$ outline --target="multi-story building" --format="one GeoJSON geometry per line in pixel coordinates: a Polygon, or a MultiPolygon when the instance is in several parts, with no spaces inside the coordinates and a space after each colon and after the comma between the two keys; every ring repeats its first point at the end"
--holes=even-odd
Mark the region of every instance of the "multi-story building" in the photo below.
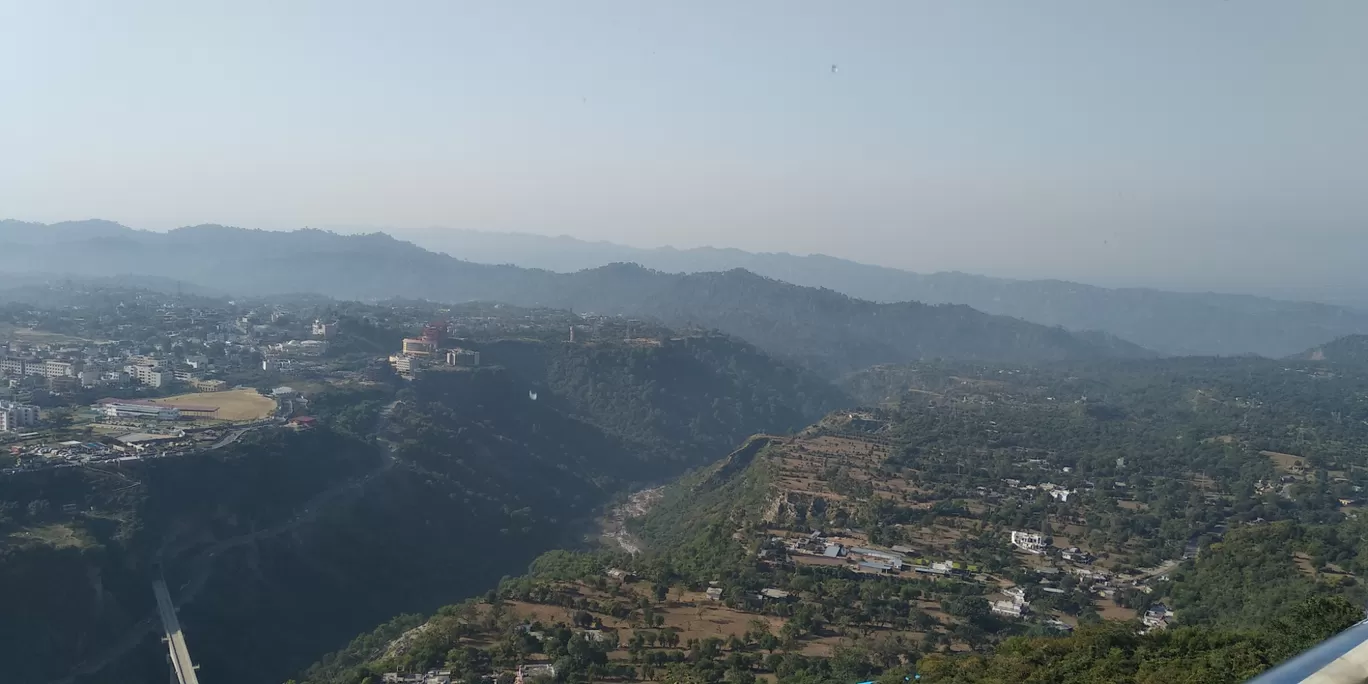
{"type": "Polygon", "coordinates": [[[448,365],[455,366],[472,367],[479,366],[480,362],[480,353],[476,351],[459,348],[448,350],[446,357],[446,361],[448,365]]]}
{"type": "Polygon", "coordinates": [[[26,405],[8,401],[0,401],[0,432],[11,432],[23,427],[30,427],[38,424],[39,418],[39,409],[35,406],[26,405]]]}
{"type": "Polygon", "coordinates": [[[328,323],[321,320],[315,320],[312,327],[312,335],[316,337],[320,337],[324,339],[328,339],[334,337],[337,331],[337,323],[328,323]]]}
{"type": "Polygon", "coordinates": [[[1045,549],[1045,541],[1042,535],[1035,533],[1020,531],[1012,531],[1010,539],[1011,543],[1018,548],[1029,553],[1038,554],[1042,554],[1045,549]]]}
{"type": "Polygon", "coordinates": [[[432,354],[435,350],[435,345],[431,340],[423,338],[405,338],[402,342],[402,353],[406,355],[416,355],[427,356],[432,354]]]}
{"type": "Polygon", "coordinates": [[[159,388],[170,384],[174,379],[173,373],[159,366],[139,365],[125,366],[125,372],[138,383],[146,385],[150,387],[159,388]]]}
{"type": "Polygon", "coordinates": [[[24,373],[31,375],[37,375],[48,378],[67,377],[75,377],[79,369],[73,363],[52,359],[47,359],[39,362],[30,362],[26,364],[24,373]]]}
{"type": "Polygon", "coordinates": [[[0,360],[0,374],[11,375],[24,375],[26,368],[26,360],[19,358],[4,358],[0,360]]]}
{"type": "Polygon", "coordinates": [[[389,360],[395,371],[398,373],[407,375],[412,373],[414,368],[414,357],[406,354],[392,355],[389,360]]]}
{"type": "Polygon", "coordinates": [[[170,420],[178,420],[182,413],[176,407],[157,404],[149,401],[137,400],[103,399],[92,408],[102,415],[112,418],[118,418],[170,420]]]}

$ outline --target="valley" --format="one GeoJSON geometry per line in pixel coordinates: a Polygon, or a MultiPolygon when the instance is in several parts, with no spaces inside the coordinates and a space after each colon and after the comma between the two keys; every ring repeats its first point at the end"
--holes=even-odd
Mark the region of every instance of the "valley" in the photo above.
{"type": "Polygon", "coordinates": [[[10,395],[38,403],[39,430],[15,436],[0,490],[5,538],[0,557],[13,617],[0,620],[16,677],[45,684],[132,683],[166,675],[148,581],[164,570],[194,658],[204,672],[235,681],[355,684],[451,670],[456,680],[532,678],[557,671],[556,680],[859,681],[914,671],[933,681],[958,667],[988,668],[1029,638],[1049,648],[1132,634],[1135,649],[1184,631],[1240,630],[1264,656],[1251,673],[1288,653],[1258,641],[1305,603],[1332,617],[1362,595],[1368,559],[1359,557],[1368,380],[1347,337],[1294,359],[1108,358],[1081,348],[1075,358],[1019,360],[929,359],[834,372],[841,365],[787,359],[727,333],[633,317],[492,304],[362,303],[291,297],[236,301],[127,293],[137,304],[108,308],[108,293],[75,289],[60,294],[80,317],[22,303],[9,304],[9,320],[68,334],[52,342],[16,341],[24,374],[10,395]],[[133,387],[86,371],[123,357],[141,364],[133,387]],[[96,410],[121,401],[134,414],[95,425],[78,405],[93,401],[96,410]],[[212,337],[158,351],[169,321],[190,321],[179,335],[212,337]],[[166,440],[153,457],[131,455],[123,433],[166,440]],[[98,384],[23,379],[52,368],[77,371],[98,384]],[[37,634],[21,626],[52,613],[69,619],[37,634]],[[178,376],[164,387],[141,381],[178,376]]]}
{"type": "Polygon", "coordinates": [[[925,2],[419,2],[403,3],[7,3],[0,16],[0,422],[0,684],[1305,684],[1368,684],[1368,139],[1368,101],[1357,64],[1368,64],[1368,3],[1342,2],[925,2]]]}
{"type": "MultiPolygon", "coordinates": [[[[462,344],[482,349],[485,366],[453,372],[435,369],[408,380],[382,373],[369,380],[355,374],[356,360],[332,360],[333,376],[292,379],[309,392],[282,401],[283,416],[254,430],[230,430],[210,447],[166,458],[112,460],[92,468],[45,466],[27,455],[0,485],[8,536],[0,549],[0,571],[8,580],[6,617],[0,620],[13,676],[32,683],[137,682],[165,676],[164,653],[158,642],[149,581],[164,568],[193,656],[204,672],[242,682],[282,680],[346,638],[399,612],[426,611],[484,591],[549,549],[572,545],[613,497],[706,462],[712,444],[730,443],[758,428],[788,430],[846,401],[839,389],[723,336],[678,337],[655,345],[621,343],[586,325],[578,345],[536,340],[517,310],[507,319],[522,328],[516,338],[482,316],[462,344]],[[44,632],[26,631],[23,626],[55,612],[70,618],[44,632]]],[[[280,389],[278,374],[260,373],[258,384],[280,389]]],[[[164,401],[186,403],[169,387],[164,401]]]]}
{"type": "MultiPolygon", "coordinates": [[[[446,672],[454,679],[512,676],[519,664],[613,681],[710,680],[848,681],[918,672],[925,681],[998,681],[959,677],[1025,665],[1010,658],[1029,649],[1087,649],[1100,642],[1147,652],[1145,667],[1177,672],[1194,658],[1216,662],[1243,648],[1265,654],[1236,668],[1199,669],[1202,681],[1240,681],[1308,642],[1279,641],[1287,620],[1318,627],[1296,629],[1301,639],[1317,639],[1355,620],[1368,560],[1351,540],[1363,524],[1355,508],[1320,492],[1361,492],[1368,472],[1349,465],[1363,450],[1368,376],[1351,369],[1248,360],[1186,360],[1033,366],[924,363],[847,379],[846,387],[884,400],[866,409],[838,411],[789,436],[755,436],[720,461],[670,484],[645,515],[621,518],[644,546],[635,554],[614,545],[573,553],[555,551],[533,563],[527,576],[502,582],[498,594],[439,611],[417,647],[395,657],[353,652],[310,669],[302,681],[352,684],[390,672],[446,672]],[[1320,436],[1313,452],[1324,476],[1294,479],[1266,454],[1306,443],[1309,432],[1320,436]],[[1335,397],[1339,419],[1310,408],[1312,396],[1335,397]],[[1209,634],[1211,645],[1173,650],[1173,639],[1209,634]],[[498,622],[455,618],[490,613],[498,622]],[[1280,477],[1289,487],[1268,489],[1280,477]]],[[[1041,673],[1056,665],[1031,659],[1041,673]]]]}

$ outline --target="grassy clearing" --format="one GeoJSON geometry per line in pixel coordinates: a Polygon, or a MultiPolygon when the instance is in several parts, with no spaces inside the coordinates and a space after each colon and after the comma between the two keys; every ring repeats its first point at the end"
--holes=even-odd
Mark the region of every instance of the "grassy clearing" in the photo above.
{"type": "Polygon", "coordinates": [[[67,524],[59,523],[22,528],[13,532],[9,535],[9,542],[16,544],[39,542],[58,549],[71,548],[87,548],[95,545],[94,540],[87,535],[84,531],[67,524]]]}

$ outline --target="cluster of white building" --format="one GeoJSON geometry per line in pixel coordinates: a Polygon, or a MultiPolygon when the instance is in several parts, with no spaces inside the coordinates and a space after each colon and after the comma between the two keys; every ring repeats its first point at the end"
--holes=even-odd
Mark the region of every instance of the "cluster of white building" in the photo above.
{"type": "Polygon", "coordinates": [[[1020,618],[1029,610],[1029,603],[1026,599],[1026,594],[1024,589],[1020,587],[1011,587],[1004,591],[1005,600],[991,602],[990,607],[993,613],[1009,617],[1020,618]]]}
{"type": "Polygon", "coordinates": [[[9,357],[0,360],[0,373],[17,376],[32,375],[49,378],[62,377],[77,377],[79,367],[76,363],[54,359],[45,359],[41,360],[9,357]]]}
{"type": "Polygon", "coordinates": [[[39,421],[39,407],[8,401],[0,401],[0,432],[13,432],[22,428],[36,426],[39,421]]]}
{"type": "MultiPolygon", "coordinates": [[[[405,339],[402,353],[389,356],[389,362],[396,372],[403,375],[410,375],[417,369],[421,368],[426,364],[431,365],[430,358],[438,354],[438,350],[428,350],[419,344],[424,342],[419,339],[405,339]]],[[[480,352],[461,348],[445,350],[445,362],[447,366],[456,367],[474,368],[480,366],[480,352]]]]}
{"type": "Polygon", "coordinates": [[[171,421],[180,420],[181,412],[179,408],[142,400],[105,399],[94,405],[94,409],[98,414],[108,418],[123,419],[153,419],[165,421],[171,421]]]}
{"type": "MultiPolygon", "coordinates": [[[[1069,498],[1076,494],[1077,490],[1067,488],[1048,482],[1042,483],[1038,485],[1021,484],[1020,480],[1010,478],[1003,481],[1011,488],[1026,491],[1034,491],[1038,490],[1047,492],[1054,499],[1061,502],[1068,502],[1069,498]]],[[[1066,467],[1063,470],[1068,473],[1071,469],[1066,467]]]]}

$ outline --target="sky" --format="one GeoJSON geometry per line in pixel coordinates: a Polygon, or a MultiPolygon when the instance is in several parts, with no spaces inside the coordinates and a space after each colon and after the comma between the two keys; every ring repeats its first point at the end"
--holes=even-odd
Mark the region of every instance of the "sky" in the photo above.
{"type": "Polygon", "coordinates": [[[572,236],[642,246],[714,246],[833,255],[920,271],[956,270],[1012,277],[1057,277],[1098,283],[1257,291],[1368,290],[1368,76],[1368,4],[1360,0],[922,1],[424,2],[31,2],[0,0],[0,217],[46,222],[99,217],[155,231],[204,222],[272,229],[360,225],[412,236],[434,226],[572,236]]]}

